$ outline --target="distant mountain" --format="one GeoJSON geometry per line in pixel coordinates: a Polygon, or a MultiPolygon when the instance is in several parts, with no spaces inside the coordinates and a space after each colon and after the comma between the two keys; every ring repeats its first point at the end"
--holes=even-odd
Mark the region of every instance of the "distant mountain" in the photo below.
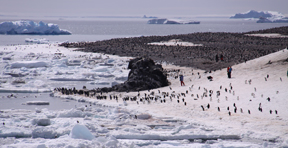
{"type": "Polygon", "coordinates": [[[276,18],[280,18],[284,17],[284,15],[278,12],[274,11],[259,11],[251,10],[245,13],[238,13],[233,16],[229,17],[232,18],[261,18],[259,17],[268,18],[272,18],[270,17],[276,18]]]}

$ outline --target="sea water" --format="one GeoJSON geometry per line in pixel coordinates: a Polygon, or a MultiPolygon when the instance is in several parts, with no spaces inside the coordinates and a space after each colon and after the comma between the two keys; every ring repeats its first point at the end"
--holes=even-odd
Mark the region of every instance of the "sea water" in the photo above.
{"type": "MultiPolygon", "coordinates": [[[[288,23],[256,23],[257,20],[230,19],[228,18],[195,18],[194,20],[200,21],[200,24],[188,24],[184,25],[170,24],[147,24],[148,19],[140,18],[112,19],[114,18],[105,19],[94,19],[86,20],[88,19],[66,20],[61,19],[59,20],[44,20],[45,23],[51,23],[58,24],[59,28],[68,30],[72,32],[72,35],[0,35],[0,45],[23,44],[27,44],[25,41],[26,38],[45,38],[52,42],[65,42],[63,41],[73,42],[94,41],[105,40],[115,38],[133,37],[142,36],[158,36],[178,34],[185,34],[199,32],[245,32],[266,29],[275,27],[286,26],[288,25],[288,23]]],[[[10,19],[8,20],[0,19],[0,22],[9,21],[15,21],[18,19],[10,19]]],[[[38,20],[32,20],[38,22],[42,20],[40,19],[38,20]]]]}

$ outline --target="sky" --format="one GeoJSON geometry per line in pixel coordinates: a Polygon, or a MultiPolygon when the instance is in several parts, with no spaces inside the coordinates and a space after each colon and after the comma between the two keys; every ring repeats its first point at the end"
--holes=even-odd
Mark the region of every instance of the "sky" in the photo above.
{"type": "Polygon", "coordinates": [[[100,0],[30,0],[0,0],[0,15],[21,16],[144,16],[142,15],[159,17],[161,16],[168,17],[166,16],[183,17],[208,16],[231,16],[237,13],[242,13],[250,10],[263,11],[277,11],[287,16],[288,16],[288,0],[100,0]]]}

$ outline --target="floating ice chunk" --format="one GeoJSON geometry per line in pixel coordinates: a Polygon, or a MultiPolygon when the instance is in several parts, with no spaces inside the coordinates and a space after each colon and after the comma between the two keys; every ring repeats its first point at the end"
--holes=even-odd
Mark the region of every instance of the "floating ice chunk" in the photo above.
{"type": "Polygon", "coordinates": [[[9,129],[5,128],[7,129],[1,129],[0,132],[0,138],[12,137],[21,138],[27,138],[31,137],[31,131],[29,130],[17,128],[12,128],[14,129],[10,128],[9,129]]]}
{"type": "Polygon", "coordinates": [[[69,118],[74,117],[80,117],[91,116],[92,114],[93,113],[85,112],[84,112],[80,110],[71,109],[69,110],[60,112],[58,115],[58,117],[61,117],[64,118],[62,117],[66,118],[65,117],[69,118]]]}
{"type": "Polygon", "coordinates": [[[54,129],[49,129],[45,127],[40,127],[38,128],[37,128],[32,131],[32,137],[35,138],[41,138],[52,139],[56,138],[58,134],[56,133],[54,129]]]}
{"type": "Polygon", "coordinates": [[[106,61],[108,62],[106,63],[112,63],[116,60],[112,59],[110,59],[106,61]]]}
{"type": "Polygon", "coordinates": [[[19,62],[15,62],[11,64],[11,68],[19,68],[23,67],[30,68],[47,67],[49,65],[45,62],[37,61],[17,61],[19,62]]]}
{"type": "Polygon", "coordinates": [[[127,76],[123,76],[121,77],[116,77],[115,80],[124,81],[125,81],[129,78],[127,76]]]}
{"type": "Polygon", "coordinates": [[[106,67],[98,66],[100,67],[97,67],[92,71],[97,72],[105,72],[109,71],[107,67],[106,67]]]}
{"type": "Polygon", "coordinates": [[[50,80],[57,81],[91,81],[91,79],[83,78],[68,78],[65,77],[61,78],[50,78],[50,80]]]}
{"type": "Polygon", "coordinates": [[[47,126],[51,124],[51,123],[50,119],[46,118],[47,119],[33,119],[32,122],[33,125],[43,126],[47,126]]]}
{"type": "Polygon", "coordinates": [[[110,82],[98,81],[93,81],[91,82],[90,83],[90,84],[95,85],[110,85],[110,82]]]}
{"type": "Polygon", "coordinates": [[[26,105],[48,105],[51,104],[47,101],[28,101],[27,100],[26,105]]]}
{"type": "Polygon", "coordinates": [[[109,78],[116,77],[114,75],[110,74],[100,74],[97,76],[105,78],[109,78]]]}
{"type": "Polygon", "coordinates": [[[72,129],[70,133],[70,137],[76,139],[78,139],[91,140],[95,138],[86,126],[82,125],[76,124],[72,129]]]}
{"type": "Polygon", "coordinates": [[[101,63],[98,65],[103,66],[114,66],[114,64],[105,63],[101,63]]]}
{"type": "Polygon", "coordinates": [[[48,44],[49,42],[50,41],[45,38],[36,39],[28,38],[27,38],[26,37],[25,42],[35,43],[40,44],[48,44]]]}

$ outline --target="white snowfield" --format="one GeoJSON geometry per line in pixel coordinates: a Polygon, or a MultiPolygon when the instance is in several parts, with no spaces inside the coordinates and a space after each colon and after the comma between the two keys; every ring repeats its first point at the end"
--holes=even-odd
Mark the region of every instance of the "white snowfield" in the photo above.
{"type": "MultiPolygon", "coordinates": [[[[55,111],[46,109],[24,110],[14,109],[0,110],[0,147],[105,147],[128,147],[132,148],[145,147],[253,147],[288,147],[288,103],[287,99],[288,93],[287,88],[288,49],[282,49],[275,53],[256,59],[232,66],[232,79],[227,78],[226,68],[219,71],[205,73],[204,71],[185,67],[179,67],[171,65],[163,65],[165,69],[180,69],[184,76],[185,86],[180,86],[179,78],[174,78],[180,73],[169,73],[170,86],[148,91],[141,91],[137,101],[122,101],[122,97],[132,97],[137,96],[138,92],[123,93],[113,92],[105,95],[117,95],[119,99],[98,100],[94,97],[87,97],[76,95],[65,96],[55,92],[53,96],[65,99],[89,103],[85,106],[81,106],[66,110],[55,111]],[[145,95],[158,96],[158,100],[140,101],[145,95]],[[213,81],[208,81],[207,76],[213,76],[213,81]]],[[[12,61],[2,60],[1,66],[11,73],[20,73],[24,75],[22,71],[35,71],[43,77],[70,76],[78,77],[84,74],[93,77],[93,72],[104,74],[111,73],[111,69],[104,66],[90,64],[86,61],[81,63],[81,74],[77,74],[74,70],[77,66],[73,66],[74,69],[66,69],[68,61],[77,63],[74,58],[83,55],[89,55],[93,53],[72,52],[71,49],[67,49],[53,45],[27,45],[23,46],[1,47],[1,57],[10,55],[12,61]],[[25,67],[13,69],[9,67],[13,62],[30,59],[35,62],[35,57],[46,58],[48,67],[29,68],[25,67]],[[55,51],[61,51],[62,54],[58,60],[53,62],[50,57],[55,57],[55,51]],[[22,59],[16,58],[21,53],[22,59]],[[34,57],[25,58],[28,54],[34,57]],[[53,71],[58,68],[58,72],[53,71]]],[[[107,55],[106,63],[112,62],[116,65],[113,70],[120,74],[129,74],[115,69],[126,62],[127,58],[107,55]]],[[[7,77],[8,81],[0,84],[1,89],[14,90],[26,88],[25,84],[16,84],[21,87],[14,87],[9,79],[11,75],[1,74],[2,80],[7,77]]],[[[28,73],[25,80],[37,81],[32,79],[38,76],[33,76],[28,73]]],[[[41,86],[49,83],[46,78],[41,86]]],[[[35,85],[29,85],[33,88],[39,88],[35,85]]],[[[121,78],[116,72],[114,76],[121,78]]],[[[64,82],[62,86],[70,81],[64,82]]],[[[113,77],[109,80],[114,81],[113,77]]]]}
{"type": "MultiPolygon", "coordinates": [[[[41,21],[39,23],[31,21],[9,21],[5,22],[1,22],[0,25],[0,34],[26,34],[53,35],[67,35],[71,34],[71,32],[67,30],[62,29],[61,30],[57,24],[48,23],[48,24],[41,21]]],[[[26,40],[29,41],[29,42],[34,40],[26,40]]]]}

